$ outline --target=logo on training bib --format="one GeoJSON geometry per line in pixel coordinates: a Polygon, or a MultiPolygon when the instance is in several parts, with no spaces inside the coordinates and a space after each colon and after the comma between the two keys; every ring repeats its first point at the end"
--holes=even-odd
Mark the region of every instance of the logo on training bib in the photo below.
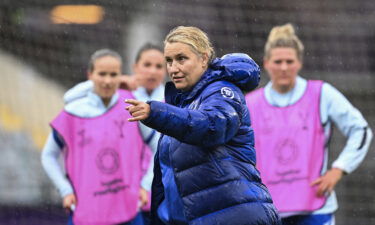
{"type": "Polygon", "coordinates": [[[222,96],[226,98],[233,99],[234,97],[234,93],[231,89],[227,87],[223,87],[222,89],[221,87],[221,92],[222,96]]]}
{"type": "Polygon", "coordinates": [[[276,153],[275,155],[279,163],[285,165],[289,165],[297,161],[297,160],[299,156],[299,150],[297,145],[293,139],[283,139],[285,140],[281,140],[277,145],[276,149],[276,153]]]}
{"type": "Polygon", "coordinates": [[[102,173],[107,174],[112,174],[116,172],[119,169],[120,165],[120,158],[118,153],[113,149],[109,148],[104,148],[106,149],[102,149],[96,157],[96,164],[102,173]]]}

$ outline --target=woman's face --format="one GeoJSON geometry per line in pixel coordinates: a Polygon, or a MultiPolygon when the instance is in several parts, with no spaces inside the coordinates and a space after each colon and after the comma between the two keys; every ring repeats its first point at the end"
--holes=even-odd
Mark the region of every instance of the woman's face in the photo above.
{"type": "Polygon", "coordinates": [[[147,91],[151,92],[161,84],[165,78],[166,72],[166,68],[163,53],[158,50],[151,49],[143,52],[140,57],[138,61],[133,67],[133,69],[141,86],[143,86],[147,91]]]}
{"type": "Polygon", "coordinates": [[[296,50],[292,48],[288,47],[279,47],[270,50],[270,57],[264,60],[264,66],[269,75],[272,82],[273,86],[277,91],[282,92],[286,92],[293,88],[295,83],[296,79],[298,73],[302,67],[302,62],[298,59],[296,50]]]}
{"type": "Polygon", "coordinates": [[[94,85],[94,89],[95,93],[99,95],[103,100],[110,100],[117,90],[119,86],[120,82],[121,68],[121,62],[116,58],[112,56],[104,56],[96,59],[94,63],[94,67],[93,71],[88,73],[88,78],[93,81],[94,85]]]}
{"type": "Polygon", "coordinates": [[[205,71],[207,67],[208,59],[207,55],[202,56],[195,53],[189,45],[183,43],[176,42],[172,43],[167,43],[165,46],[164,54],[167,65],[167,70],[168,74],[175,85],[177,89],[184,91],[188,91],[198,82],[205,71]]]}

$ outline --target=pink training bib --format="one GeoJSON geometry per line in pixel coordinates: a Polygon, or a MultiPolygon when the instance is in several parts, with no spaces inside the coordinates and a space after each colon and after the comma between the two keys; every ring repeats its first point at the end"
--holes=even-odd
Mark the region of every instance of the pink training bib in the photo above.
{"type": "Polygon", "coordinates": [[[63,138],[65,142],[65,165],[67,174],[73,186],[77,199],[77,204],[74,213],[73,220],[75,225],[87,225],[92,224],[99,225],[116,224],[129,221],[136,216],[138,209],[140,183],[145,164],[141,161],[145,159],[144,155],[144,151],[150,151],[144,144],[141,136],[139,130],[137,123],[127,121],[130,116],[128,112],[124,109],[125,105],[121,103],[128,98],[134,98],[131,93],[127,91],[119,90],[119,100],[112,108],[103,115],[93,118],[80,118],[63,111],[52,121],[51,125],[63,138]]]}
{"type": "Polygon", "coordinates": [[[257,160],[257,168],[259,169],[263,183],[268,187],[275,205],[280,212],[313,211],[322,207],[325,202],[325,198],[316,196],[317,190],[316,186],[310,186],[310,184],[321,175],[324,157],[324,130],[321,123],[320,116],[320,100],[322,81],[308,81],[307,87],[305,92],[301,99],[294,104],[284,107],[276,107],[269,104],[265,97],[263,88],[249,94],[246,97],[247,104],[250,112],[255,138],[255,144],[257,160]]]}

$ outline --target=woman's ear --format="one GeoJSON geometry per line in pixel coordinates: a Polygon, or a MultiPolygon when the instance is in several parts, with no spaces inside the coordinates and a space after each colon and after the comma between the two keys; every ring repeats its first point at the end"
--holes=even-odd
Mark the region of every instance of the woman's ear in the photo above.
{"type": "Polygon", "coordinates": [[[267,71],[269,61],[265,56],[263,59],[263,66],[267,71]]]}
{"type": "Polygon", "coordinates": [[[299,58],[298,60],[298,72],[303,68],[303,64],[301,60],[299,58]]]}
{"type": "Polygon", "coordinates": [[[86,75],[88,80],[91,80],[92,74],[91,72],[87,71],[86,75]]]}
{"type": "Polygon", "coordinates": [[[207,53],[203,53],[201,56],[202,58],[203,68],[207,68],[208,66],[208,64],[209,58],[207,53]]]}

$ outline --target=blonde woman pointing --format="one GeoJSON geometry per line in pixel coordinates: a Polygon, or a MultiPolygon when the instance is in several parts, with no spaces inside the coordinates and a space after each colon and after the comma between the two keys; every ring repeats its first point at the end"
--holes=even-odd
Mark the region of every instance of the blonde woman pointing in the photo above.
{"type": "Polygon", "coordinates": [[[250,123],[249,113],[247,109],[242,91],[248,91],[255,88],[258,84],[259,78],[259,67],[249,56],[240,53],[230,54],[214,60],[214,51],[206,34],[200,29],[193,27],[177,27],[168,34],[165,40],[164,54],[167,65],[167,71],[172,81],[166,85],[165,94],[166,103],[151,101],[147,103],[135,100],[127,100],[127,109],[133,117],[129,121],[141,121],[146,125],[162,133],[155,158],[154,177],[152,188],[151,225],[217,225],[222,224],[251,225],[268,225],[279,224],[279,218],[266,187],[261,182],[259,174],[255,168],[255,150],[253,146],[253,133],[250,123]]]}

